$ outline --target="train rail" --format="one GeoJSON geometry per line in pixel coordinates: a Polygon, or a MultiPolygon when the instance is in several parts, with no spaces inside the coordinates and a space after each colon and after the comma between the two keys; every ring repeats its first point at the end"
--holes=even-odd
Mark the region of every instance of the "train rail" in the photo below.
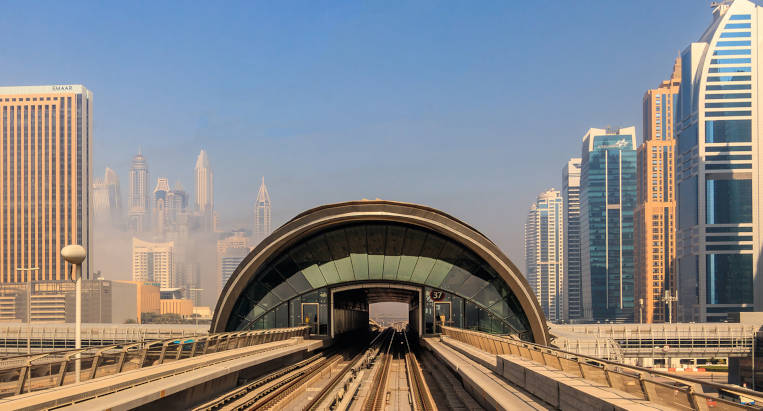
{"type": "MultiPolygon", "coordinates": [[[[331,349],[254,380],[198,406],[193,410],[272,410],[279,409],[302,410],[360,411],[401,410],[426,411],[439,409],[428,386],[432,379],[432,370],[423,371],[417,357],[416,344],[409,341],[407,333],[388,328],[370,338],[363,344],[339,344],[331,349]]],[[[442,403],[440,409],[448,408],[449,403],[442,403]]],[[[437,372],[442,372],[444,368],[438,368],[437,372]]]]}

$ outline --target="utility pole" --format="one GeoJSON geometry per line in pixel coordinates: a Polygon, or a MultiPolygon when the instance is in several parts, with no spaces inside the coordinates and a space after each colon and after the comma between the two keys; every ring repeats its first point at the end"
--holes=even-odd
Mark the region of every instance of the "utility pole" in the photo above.
{"type": "Polygon", "coordinates": [[[668,311],[669,315],[668,320],[669,318],[669,323],[672,323],[672,307],[673,303],[678,301],[678,299],[677,295],[673,296],[670,290],[665,290],[664,296],[663,296],[661,300],[668,305],[668,311]]]}

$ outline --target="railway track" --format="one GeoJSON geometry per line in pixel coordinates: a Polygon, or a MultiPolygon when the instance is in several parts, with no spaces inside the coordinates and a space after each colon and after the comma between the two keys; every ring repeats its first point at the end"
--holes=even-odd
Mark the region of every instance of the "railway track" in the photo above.
{"type": "Polygon", "coordinates": [[[341,410],[362,411],[399,410],[427,411],[439,409],[427,384],[431,381],[431,370],[424,372],[405,332],[397,332],[388,328],[360,346],[356,343],[331,349],[247,383],[194,408],[194,410],[328,410],[334,411],[341,410]]]}

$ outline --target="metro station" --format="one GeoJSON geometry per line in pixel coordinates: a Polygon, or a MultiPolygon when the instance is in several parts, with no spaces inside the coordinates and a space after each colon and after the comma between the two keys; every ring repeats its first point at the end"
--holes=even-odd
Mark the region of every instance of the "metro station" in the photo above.
{"type": "Polygon", "coordinates": [[[369,321],[369,304],[380,302],[399,302],[409,304],[409,327],[420,336],[439,333],[442,325],[508,336],[545,345],[549,340],[545,318],[528,284],[518,269],[494,243],[472,227],[441,211],[420,205],[379,200],[369,201],[364,200],[320,206],[300,214],[276,230],[249,253],[229,279],[219,298],[212,323],[211,332],[269,329],[308,325],[313,335],[333,338],[351,331],[367,328],[369,321]]]}

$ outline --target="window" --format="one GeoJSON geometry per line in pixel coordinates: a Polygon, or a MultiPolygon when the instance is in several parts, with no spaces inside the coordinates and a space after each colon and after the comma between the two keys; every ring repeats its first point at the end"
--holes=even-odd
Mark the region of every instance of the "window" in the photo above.
{"type": "Polygon", "coordinates": [[[710,68],[708,72],[711,73],[728,73],[747,72],[751,72],[751,67],[713,67],[715,68],[710,68]]]}
{"type": "Polygon", "coordinates": [[[738,15],[734,15],[730,16],[730,20],[750,20],[751,16],[750,14],[736,14],[738,15]]]}
{"type": "Polygon", "coordinates": [[[747,101],[748,102],[717,102],[705,103],[705,108],[734,108],[741,107],[745,108],[747,107],[751,107],[751,102],[747,101]]]}
{"type": "Polygon", "coordinates": [[[706,258],[707,265],[706,269],[707,299],[707,304],[736,304],[753,303],[753,287],[752,254],[708,254],[706,258]]]}
{"type": "Polygon", "coordinates": [[[718,41],[716,45],[718,46],[716,47],[726,47],[745,46],[749,46],[751,45],[751,41],[718,41]]]}
{"type": "Polygon", "coordinates": [[[749,58],[729,58],[725,59],[713,59],[711,60],[711,64],[738,64],[751,63],[751,59],[749,58]]]}
{"type": "Polygon", "coordinates": [[[750,32],[723,32],[725,33],[721,33],[721,38],[733,38],[750,37],[750,32]]]}
{"type": "Polygon", "coordinates": [[[751,28],[751,23],[728,23],[730,24],[726,24],[725,29],[742,29],[751,28]]]}
{"type": "Polygon", "coordinates": [[[704,114],[708,117],[728,117],[747,116],[751,116],[751,111],[709,111],[704,114]]]}
{"type": "Polygon", "coordinates": [[[705,123],[705,141],[708,143],[751,142],[751,120],[707,120],[705,123]]]}
{"type": "Polygon", "coordinates": [[[706,183],[706,224],[721,224],[752,223],[752,183],[750,179],[708,179],[706,183]]]}
{"type": "Polygon", "coordinates": [[[727,85],[708,85],[706,88],[707,91],[722,90],[750,90],[752,85],[748,84],[729,84],[727,85]]]}
{"type": "Polygon", "coordinates": [[[751,80],[751,76],[708,76],[706,81],[713,82],[718,82],[739,81],[749,81],[751,80]]]}
{"type": "Polygon", "coordinates": [[[751,93],[731,93],[727,94],[706,94],[706,99],[734,99],[751,98],[751,93]]]}

